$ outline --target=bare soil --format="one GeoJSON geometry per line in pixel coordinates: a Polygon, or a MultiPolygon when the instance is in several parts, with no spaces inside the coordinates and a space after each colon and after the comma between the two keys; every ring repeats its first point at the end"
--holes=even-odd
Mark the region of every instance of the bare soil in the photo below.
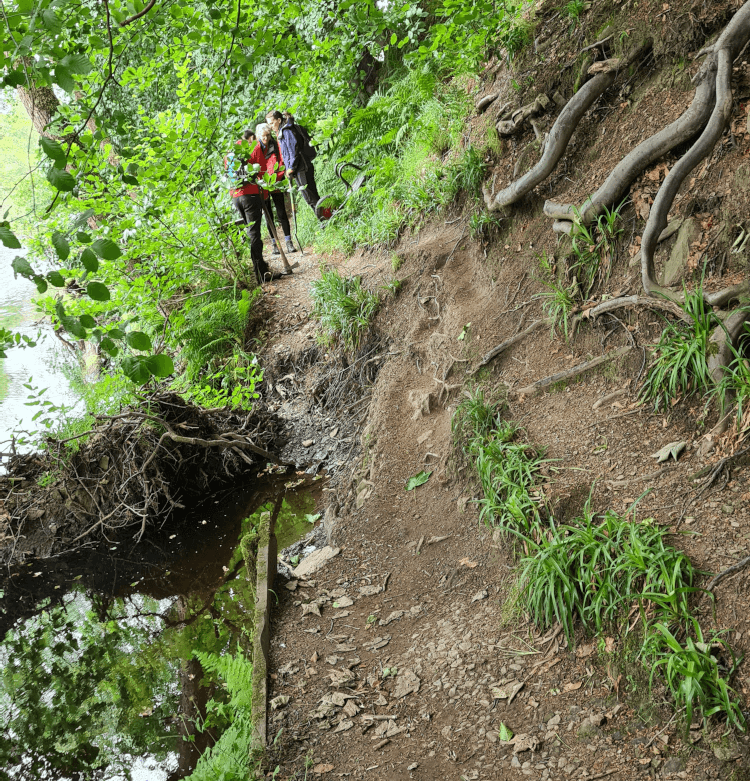
{"type": "MultiPolygon", "coordinates": [[[[279,601],[273,616],[271,696],[289,695],[289,704],[273,713],[269,734],[282,730],[269,755],[281,779],[342,778],[390,779],[746,778],[750,764],[747,741],[716,728],[687,734],[663,690],[648,688],[648,672],[630,662],[635,654],[616,639],[578,637],[576,648],[568,647],[561,633],[542,635],[514,603],[515,552],[478,521],[478,490],[468,471],[451,472],[451,416],[472,381],[509,400],[509,417],[522,423],[527,441],[542,446],[557,465],[542,488],[558,519],[574,518],[590,494],[594,507],[624,513],[641,496],[635,512],[675,531],[672,540],[706,573],[716,573],[748,555],[750,472],[742,462],[733,465],[730,476],[699,496],[692,475],[737,448],[737,436],[729,434],[707,455],[698,455],[703,436],[716,421],[715,407],[704,414],[704,399],[684,398],[661,415],[637,401],[638,388],[665,319],[650,310],[624,310],[583,324],[570,343],[544,327],[508,350],[470,381],[468,373],[488,350],[543,316],[541,253],[564,265],[565,250],[541,212],[542,199],[581,200],[602,182],[612,165],[644,137],[678,115],[692,99],[689,78],[696,66],[685,56],[725,23],[734,6],[647,3],[623,5],[612,24],[635,28],[656,20],[656,61],[637,72],[624,92],[622,80],[589,112],[555,177],[506,215],[502,227],[483,239],[469,237],[469,210],[448,215],[402,237],[395,251],[405,262],[394,275],[391,250],[322,259],[346,275],[359,274],[373,291],[395,276],[403,283],[397,296],[385,295],[366,351],[351,357],[316,345],[308,286],[318,275],[318,257],[306,258],[293,278],[281,280],[266,298],[266,403],[297,425],[309,418],[315,447],[343,436],[354,445],[342,459],[320,461],[335,474],[327,492],[325,536],[341,552],[307,580],[277,581],[279,601]],[[360,381],[356,396],[321,409],[315,381],[361,359],[368,349],[377,356],[370,382],[360,381]],[[514,397],[512,390],[627,344],[635,347],[624,357],[530,399],[514,397]],[[688,443],[677,463],[657,464],[652,454],[674,440],[688,443]],[[498,738],[502,724],[529,739],[516,749],[498,738]],[[424,469],[433,473],[426,484],[407,493],[406,480],[424,469]],[[522,684],[511,701],[493,694],[493,688],[510,691],[522,684]]],[[[683,281],[696,285],[704,262],[709,290],[746,273],[747,253],[730,253],[750,197],[749,145],[743,93],[748,63],[737,63],[737,122],[677,199],[674,216],[699,215],[703,229],[683,281]]],[[[568,38],[559,19],[535,31],[558,36],[545,65],[501,68],[478,87],[477,96],[500,89],[501,95],[487,114],[471,119],[470,140],[481,145],[494,108],[512,99],[520,105],[538,92],[562,84],[559,63],[576,56],[575,46],[593,42],[602,20],[596,3],[568,38]],[[534,86],[517,93],[511,82],[536,73],[534,86]]],[[[608,280],[595,290],[595,297],[640,292],[639,269],[630,267],[654,185],[665,175],[658,165],[631,189],[631,203],[622,210],[624,229],[608,280]]],[[[750,646],[750,573],[742,572],[718,585],[715,606],[707,598],[695,607],[704,629],[722,629],[738,654],[750,646]]],[[[505,184],[534,132],[528,128],[491,160],[498,182],[505,184]]],[[[750,671],[743,661],[732,684],[747,697],[750,671]]],[[[660,246],[658,263],[666,262],[676,238],[660,246]]]]}

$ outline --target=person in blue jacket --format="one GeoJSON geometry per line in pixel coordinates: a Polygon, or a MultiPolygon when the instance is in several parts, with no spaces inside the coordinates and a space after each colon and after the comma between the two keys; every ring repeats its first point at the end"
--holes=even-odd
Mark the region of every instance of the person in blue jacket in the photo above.
{"type": "Polygon", "coordinates": [[[314,166],[312,160],[306,159],[303,153],[303,137],[292,116],[288,114],[286,119],[279,110],[268,113],[266,120],[273,129],[277,136],[283,161],[286,168],[287,176],[293,180],[301,190],[303,197],[316,214],[316,217],[320,218],[316,211],[316,204],[321,199],[316,188],[314,166]]]}

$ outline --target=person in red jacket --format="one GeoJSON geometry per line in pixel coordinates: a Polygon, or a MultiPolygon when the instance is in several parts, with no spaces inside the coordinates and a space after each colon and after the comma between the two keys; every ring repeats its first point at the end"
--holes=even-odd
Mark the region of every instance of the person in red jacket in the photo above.
{"type": "Polygon", "coordinates": [[[231,184],[230,194],[233,204],[246,226],[246,232],[250,245],[252,261],[257,278],[261,283],[280,278],[282,274],[272,272],[263,256],[263,245],[261,235],[261,215],[263,211],[262,198],[259,187],[255,181],[253,165],[258,165],[261,173],[267,169],[267,163],[260,144],[256,142],[254,133],[246,129],[242,138],[235,143],[241,147],[237,152],[231,151],[225,158],[225,164],[231,184]],[[246,151],[251,148],[249,155],[246,151]]]}
{"type": "MultiPolygon", "coordinates": [[[[285,168],[277,141],[273,138],[271,126],[263,122],[256,127],[256,134],[267,163],[267,173],[275,176],[276,181],[283,181],[285,177],[285,168]]],[[[270,195],[273,205],[276,209],[279,221],[283,230],[287,252],[292,253],[297,251],[292,242],[290,224],[286,209],[283,191],[272,191],[270,195]]],[[[274,254],[279,254],[270,221],[268,226],[272,241],[274,254]]],[[[270,201],[266,201],[268,209],[266,216],[267,222],[273,219],[273,209],[270,201]]]]}

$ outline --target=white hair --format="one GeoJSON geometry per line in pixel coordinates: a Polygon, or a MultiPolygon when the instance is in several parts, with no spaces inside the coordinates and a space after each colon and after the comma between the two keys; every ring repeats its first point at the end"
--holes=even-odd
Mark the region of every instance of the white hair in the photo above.
{"type": "Polygon", "coordinates": [[[264,132],[268,131],[269,134],[271,134],[272,130],[271,126],[267,123],[261,123],[256,126],[255,132],[258,139],[260,139],[260,137],[264,132]]]}

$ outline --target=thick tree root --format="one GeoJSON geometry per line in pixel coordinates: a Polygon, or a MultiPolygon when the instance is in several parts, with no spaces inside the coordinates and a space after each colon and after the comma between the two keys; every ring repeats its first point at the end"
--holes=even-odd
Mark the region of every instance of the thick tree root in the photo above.
{"type": "Polygon", "coordinates": [[[654,264],[654,254],[659,234],[666,227],[669,210],[681,185],[693,169],[710,154],[730,120],[733,99],[731,86],[732,64],[750,38],[750,2],[746,2],[744,6],[738,11],[714,44],[703,51],[709,56],[697,76],[702,79],[710,79],[715,72],[715,104],[709,121],[699,138],[667,175],[653,203],[641,242],[642,256],[641,272],[644,289],[648,294],[661,293],[675,300],[675,294],[660,287],[655,281],[654,264]]]}
{"type": "MultiPolygon", "coordinates": [[[[645,169],[675,148],[700,132],[710,117],[715,100],[715,79],[712,74],[701,79],[690,107],[675,121],[634,148],[613,170],[598,190],[580,206],[558,204],[551,201],[544,202],[544,214],[559,221],[578,221],[584,224],[590,224],[608,208],[618,203],[626,194],[630,186],[645,169]]],[[[555,225],[554,230],[561,232],[569,232],[570,228],[555,225]]]]}
{"type": "MultiPolygon", "coordinates": [[[[723,378],[725,369],[729,366],[732,358],[732,349],[743,330],[743,326],[750,318],[750,312],[740,308],[728,316],[721,325],[716,328],[709,341],[711,345],[716,345],[716,350],[707,355],[707,365],[714,383],[718,385],[723,378]]],[[[721,414],[725,413],[722,408],[721,414]]]]}
{"type": "Polygon", "coordinates": [[[616,349],[606,354],[558,373],[539,380],[529,385],[519,389],[514,389],[513,393],[518,396],[530,397],[538,393],[548,387],[562,381],[575,377],[608,361],[618,358],[628,353],[632,348],[629,346],[624,346],[616,349]]]}
{"type": "MultiPolygon", "coordinates": [[[[597,75],[585,84],[565,106],[552,127],[545,151],[540,160],[530,171],[494,196],[483,186],[485,203],[489,211],[496,211],[517,201],[548,177],[564,153],[571,138],[581,119],[598,98],[614,83],[618,70],[614,69],[597,75]]],[[[625,60],[623,67],[627,67],[640,59],[651,50],[653,42],[649,39],[625,60]]]]}
{"type": "Polygon", "coordinates": [[[581,317],[588,318],[593,318],[613,310],[620,308],[644,306],[653,309],[659,309],[674,315],[680,319],[687,323],[691,323],[692,319],[682,308],[672,301],[664,299],[658,299],[634,295],[607,300],[583,312],[581,317]]]}

